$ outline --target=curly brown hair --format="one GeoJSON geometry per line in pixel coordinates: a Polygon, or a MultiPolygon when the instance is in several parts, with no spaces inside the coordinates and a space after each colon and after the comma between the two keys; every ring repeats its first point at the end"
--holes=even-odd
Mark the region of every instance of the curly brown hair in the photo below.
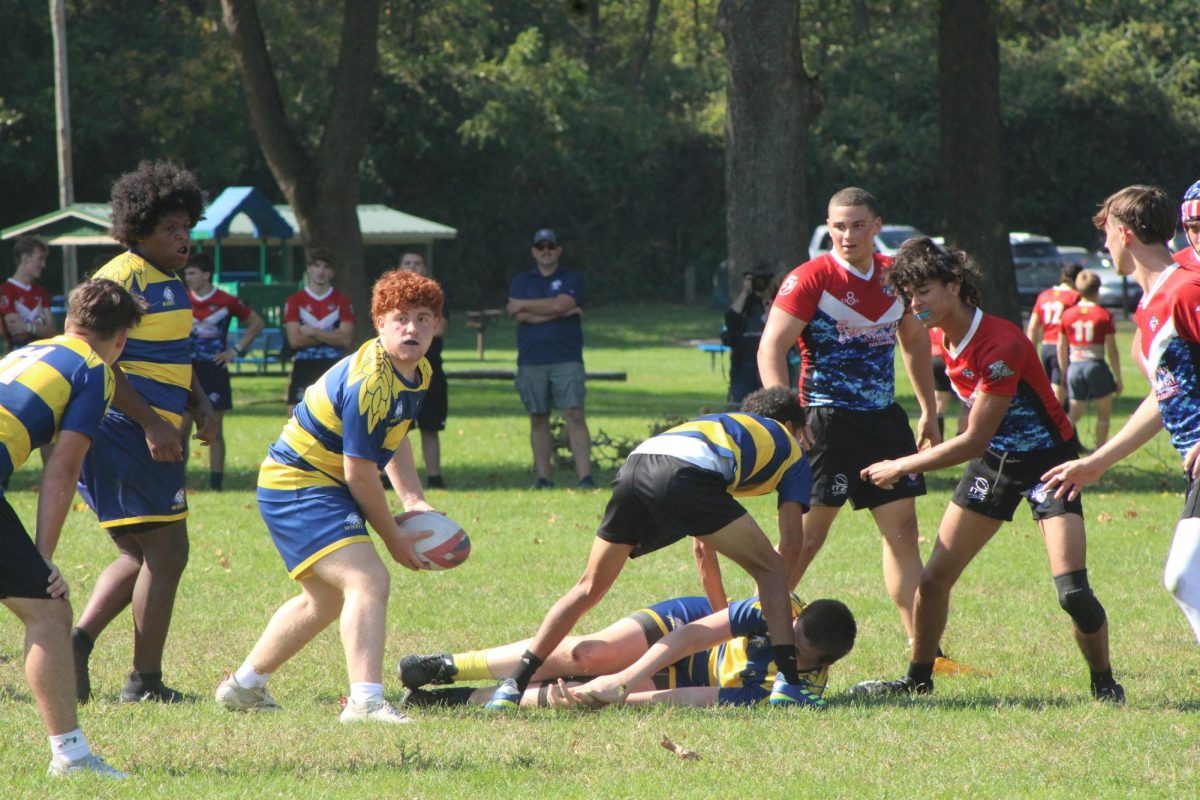
{"type": "Polygon", "coordinates": [[[203,214],[204,198],[194,174],[170,161],[142,161],[135,171],[124,174],[113,184],[111,198],[112,230],[111,237],[130,248],[153,232],[163,214],[178,211],[186,213],[193,226],[203,214]]]}
{"type": "Polygon", "coordinates": [[[885,276],[886,284],[898,295],[908,299],[912,290],[935,279],[945,284],[959,282],[959,298],[969,306],[978,307],[981,303],[981,295],[979,287],[980,275],[979,269],[964,251],[948,246],[939,246],[928,237],[914,237],[905,241],[896,253],[894,263],[885,276]]]}
{"type": "Polygon", "coordinates": [[[443,308],[444,294],[439,284],[434,280],[410,271],[390,270],[382,275],[373,286],[372,292],[371,313],[373,319],[385,315],[393,310],[423,306],[428,308],[440,317],[443,308]]]}

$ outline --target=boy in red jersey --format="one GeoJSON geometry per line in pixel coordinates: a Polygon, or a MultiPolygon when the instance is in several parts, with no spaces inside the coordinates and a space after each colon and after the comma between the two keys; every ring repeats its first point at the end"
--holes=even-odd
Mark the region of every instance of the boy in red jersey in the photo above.
{"type": "Polygon", "coordinates": [[[1077,264],[1069,264],[1061,272],[1059,285],[1041,292],[1037,297],[1027,326],[1026,335],[1036,347],[1039,343],[1039,331],[1042,364],[1053,386],[1055,396],[1060,405],[1066,402],[1067,395],[1066,374],[1060,371],[1057,354],[1062,312],[1079,302],[1080,296],[1075,287],[1075,280],[1082,268],[1077,264]]]}
{"type": "Polygon", "coordinates": [[[1089,401],[1094,402],[1096,409],[1096,446],[1100,448],[1108,439],[1113,397],[1123,391],[1115,326],[1111,313],[1097,303],[1101,282],[1099,276],[1085,269],[1076,278],[1076,287],[1081,296],[1080,302],[1064,311],[1060,321],[1061,330],[1057,348],[1057,359],[1060,370],[1067,378],[1070,399],[1068,413],[1073,425],[1077,425],[1085,412],[1089,401]],[[1105,361],[1105,351],[1113,368],[1105,361]]]}
{"type": "Polygon", "coordinates": [[[1108,197],[1093,222],[1105,232],[1107,246],[1119,274],[1131,276],[1144,290],[1135,318],[1138,330],[1138,352],[1151,384],[1151,392],[1116,435],[1087,458],[1062,464],[1046,473],[1047,486],[1058,487],[1056,494],[1074,498],[1082,487],[1095,481],[1110,467],[1139,448],[1165,427],[1182,459],[1188,490],[1164,568],[1164,581],[1200,641],[1200,273],[1174,263],[1165,245],[1175,231],[1174,211],[1165,192],[1159,188],[1134,185],[1108,197]]]}
{"type": "Polygon", "coordinates": [[[850,187],[837,192],[828,203],[828,223],[834,250],[795,268],[783,281],[771,308],[758,350],[759,371],[765,388],[788,385],[786,351],[798,344],[803,358],[799,389],[809,420],[802,430],[813,473],[812,507],[805,515],[797,578],[803,575],[821,548],[840,510],[849,501],[853,510],[869,509],[882,538],[884,580],[909,638],[913,635],[912,604],[921,569],[915,498],[926,493],[923,475],[904,476],[892,491],[883,491],[860,479],[860,469],[880,459],[901,457],[918,451],[918,443],[939,443],[929,341],[926,332],[883,283],[892,259],[875,252],[874,239],[882,224],[873,195],[860,188],[850,187]],[[905,410],[894,400],[895,346],[898,341],[921,411],[916,441],[905,410]]]}
{"type": "Polygon", "coordinates": [[[896,681],[869,681],[854,688],[863,694],[923,694],[933,691],[932,671],[937,645],[946,624],[951,589],[971,561],[1026,497],[1041,529],[1061,607],[1072,617],[1077,643],[1090,669],[1092,695],[1101,701],[1124,702],[1123,688],[1112,677],[1108,648],[1108,627],[1105,611],[1088,586],[1086,566],[1086,537],[1080,500],[1056,497],[1047,491],[1040,476],[1050,468],[1075,457],[1079,446],[1070,421],[1057,401],[1034,348],[1015,325],[980,311],[976,269],[960,250],[942,249],[925,237],[910,239],[901,247],[888,280],[894,289],[908,297],[913,314],[926,325],[943,328],[946,365],[956,394],[971,406],[966,431],[922,453],[873,464],[862,471],[862,478],[886,490],[903,476],[969,462],[942,520],[936,544],[922,572],[914,609],[916,631],[908,673],[896,681]]]}
{"type": "MultiPolygon", "coordinates": [[[[193,370],[213,407],[216,424],[216,434],[210,445],[210,488],[220,492],[223,487],[223,470],[225,459],[225,443],[223,435],[223,414],[232,408],[232,394],[228,364],[244,354],[264,326],[262,318],[237,298],[212,285],[213,261],[207,254],[199,253],[190,257],[184,272],[192,308],[193,322],[189,343],[193,370]],[[227,347],[228,330],[234,317],[241,321],[242,331],[238,343],[227,347]]],[[[190,414],[185,413],[182,428],[185,437],[184,462],[187,458],[186,440],[192,422],[190,414]]]]}
{"type": "Polygon", "coordinates": [[[310,254],[306,271],[308,285],[289,297],[285,304],[284,326],[288,344],[294,351],[292,371],[287,388],[287,400],[290,416],[307,388],[340,360],[353,340],[355,319],[350,299],[333,288],[332,283],[335,267],[333,252],[325,248],[314,248],[310,254]]]}
{"type": "Polygon", "coordinates": [[[2,328],[10,351],[37,339],[53,336],[54,326],[50,311],[50,298],[45,288],[37,283],[45,267],[48,250],[46,243],[37,237],[21,236],[14,245],[15,273],[4,284],[0,284],[0,312],[3,322],[2,328]]]}

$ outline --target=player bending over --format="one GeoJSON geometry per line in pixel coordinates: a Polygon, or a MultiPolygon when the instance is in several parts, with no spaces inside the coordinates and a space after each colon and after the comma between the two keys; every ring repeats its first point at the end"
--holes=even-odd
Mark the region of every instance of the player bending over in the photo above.
{"type": "MultiPolygon", "coordinates": [[[[560,706],[583,702],[590,705],[614,702],[667,704],[697,706],[757,704],[767,702],[777,669],[758,597],[737,601],[714,613],[706,597],[678,597],[640,610],[591,635],[565,638],[545,660],[519,702],[523,706],[560,706]],[[585,685],[570,684],[578,698],[566,697],[556,679],[598,677],[585,685]]],[[[453,655],[407,656],[400,661],[400,679],[410,690],[406,703],[417,705],[485,704],[493,694],[491,689],[457,688],[438,691],[420,690],[423,684],[494,678],[511,673],[530,644],[528,640],[485,650],[453,655]]],[[[800,704],[820,708],[826,706],[823,697],[830,665],[851,651],[856,633],[855,619],[847,607],[837,600],[818,600],[806,605],[792,594],[793,630],[800,670],[807,687],[798,697],[800,704]]]]}
{"type": "Polygon", "coordinates": [[[788,594],[800,577],[796,569],[802,536],[802,522],[809,500],[811,473],[796,436],[804,424],[804,412],[795,394],[781,387],[756,391],[745,398],[742,412],[702,416],[647,440],[637,447],[619,471],[582,577],[549,611],[512,672],[499,683],[486,707],[492,710],[515,709],[536,672],[584,614],[605,596],[628,560],[665,547],[691,535],[746,570],[756,582],[772,644],[773,659],[778,668],[771,700],[774,704],[803,703],[809,688],[801,677],[790,621],[788,594]],[[772,547],[764,532],[734,497],[761,495],[774,490],[778,493],[779,550],[772,547]]]}
{"type": "MultiPolygon", "coordinates": [[[[1056,495],[1077,496],[1081,487],[1098,480],[1106,470],[1153,438],[1164,426],[1181,457],[1188,487],[1182,513],[1175,529],[1164,570],[1164,582],[1200,641],[1200,310],[1200,271],[1174,264],[1164,244],[1174,235],[1175,221],[1166,193],[1156,187],[1130,186],[1108,197],[1093,222],[1105,232],[1106,243],[1118,273],[1131,276],[1145,291],[1136,313],[1138,352],[1151,383],[1151,391],[1113,439],[1084,459],[1062,464],[1046,473],[1047,486],[1057,487],[1056,495]]],[[[1195,199],[1185,199],[1182,210],[1185,224],[1200,214],[1195,199]]]]}
{"type": "Polygon", "coordinates": [[[926,693],[933,691],[932,671],[937,647],[948,617],[950,591],[965,569],[1025,496],[1041,529],[1060,605],[1073,619],[1075,638],[1091,671],[1091,692],[1098,700],[1121,703],[1125,697],[1110,668],[1106,613],[1087,582],[1085,530],[1080,499],[1061,499],[1050,494],[1041,480],[1045,471],[1077,456],[1078,444],[1073,427],[1056,398],[1034,347],[1013,324],[979,310],[978,271],[961,251],[940,248],[926,237],[910,239],[899,250],[889,281],[896,292],[908,297],[913,314],[925,324],[943,329],[946,365],[956,394],[971,407],[965,432],[933,448],[903,458],[875,463],[861,471],[864,479],[886,489],[905,476],[968,462],[967,468],[943,516],[935,546],[922,571],[914,608],[915,633],[908,675],[894,681],[871,681],[855,687],[867,694],[926,693]]]}
{"type": "Polygon", "coordinates": [[[0,601],[25,624],[25,672],[50,739],[52,757],[48,774],[58,776],[76,772],[92,772],[115,778],[127,777],[93,754],[78,724],[70,632],[72,616],[67,584],[52,559],[73,497],[80,468],[114,394],[114,372],[111,368],[125,346],[128,330],[141,321],[145,307],[115,282],[101,279],[84,282],[70,294],[64,335],[33,342],[0,360],[0,478],[7,478],[25,461],[32,450],[55,440],[57,444],[45,467],[38,497],[35,541],[31,541],[22,523],[0,492],[0,601]]]}
{"type": "Polygon", "coordinates": [[[418,536],[400,532],[390,511],[379,474],[384,467],[408,510],[432,510],[421,492],[407,435],[429,383],[430,367],[424,356],[437,329],[444,296],[438,283],[412,272],[390,271],[373,286],[371,314],[379,335],[336,364],[308,388],[260,468],[257,495],[260,512],[291,577],[300,584],[301,593],[279,607],[241,667],[217,687],[216,700],[230,710],[255,711],[278,709],[266,686],[270,676],[332,622],[339,620],[351,690],[340,721],[412,722],[385,700],[381,681],[390,577],[366,530],[369,522],[397,564],[416,571],[421,563],[412,546],[418,536]]]}

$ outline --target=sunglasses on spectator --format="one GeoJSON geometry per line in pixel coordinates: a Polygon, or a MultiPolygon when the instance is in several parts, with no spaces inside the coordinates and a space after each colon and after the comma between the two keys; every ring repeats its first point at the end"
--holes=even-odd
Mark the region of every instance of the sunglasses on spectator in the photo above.
{"type": "Polygon", "coordinates": [[[543,251],[554,250],[558,248],[556,244],[544,241],[539,243],[534,246],[536,250],[543,251]]]}

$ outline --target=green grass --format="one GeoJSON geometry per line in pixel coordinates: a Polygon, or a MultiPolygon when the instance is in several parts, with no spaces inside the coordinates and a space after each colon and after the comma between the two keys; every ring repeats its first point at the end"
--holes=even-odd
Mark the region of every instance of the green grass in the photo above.
{"type": "MultiPolygon", "coordinates": [[[[1130,697],[1126,709],[1101,708],[1087,698],[1087,674],[1056,598],[1037,529],[1023,508],[968,569],[954,594],[946,643],[951,654],[994,675],[940,679],[935,696],[857,705],[840,698],[846,687],[865,678],[899,676],[908,662],[904,635],[881,581],[879,536],[867,515],[843,512],[800,590],[803,597],[840,597],[854,609],[860,624],[859,645],[833,672],[827,713],[744,710],[621,709],[595,713],[547,712],[497,719],[476,711],[420,711],[419,723],[399,731],[338,725],[338,697],[348,691],[337,630],[324,633],[271,680],[284,713],[255,718],[227,713],[210,699],[224,669],[236,669],[277,605],[295,593],[253,505],[255,465],[283,423],[282,378],[239,378],[228,427],[230,492],[192,494],[192,560],[183,582],[166,659],[167,680],[195,701],[176,707],[122,707],[115,703],[131,653],[131,623],[125,614],[100,638],[91,664],[99,699],[82,710],[82,725],[98,751],[137,777],[123,785],[45,782],[46,744],[22,671],[21,628],[11,615],[0,613],[0,797],[62,796],[161,797],[838,797],[1185,796],[1200,786],[1197,651],[1186,622],[1160,584],[1161,566],[1182,498],[1178,459],[1162,436],[1085,496],[1091,581],[1110,616],[1114,666],[1130,697]],[[700,762],[679,761],[657,744],[664,734],[703,756],[700,762]]],[[[527,420],[510,383],[459,380],[451,385],[451,418],[443,439],[444,472],[452,488],[428,496],[470,531],[474,554],[464,567],[443,574],[394,570],[387,645],[387,692],[400,695],[390,671],[406,652],[471,649],[531,635],[546,609],[579,575],[607,492],[532,492],[527,420]]],[[[626,370],[628,383],[590,383],[587,414],[593,434],[641,438],[655,420],[721,408],[725,385],[707,355],[676,343],[716,335],[718,312],[639,305],[591,312],[585,322],[590,370],[626,370]]],[[[653,600],[699,591],[688,548],[675,547],[634,562],[582,627],[592,630],[653,600]]],[[[67,574],[77,613],[114,550],[88,510],[71,513],[57,560],[67,574]]],[[[959,471],[931,475],[931,493],[917,503],[926,553],[959,471]]],[[[31,465],[16,476],[10,498],[25,520],[32,520],[37,472],[31,465]]],[[[512,366],[514,357],[510,324],[489,331],[487,367],[512,366]]],[[[450,369],[475,367],[473,333],[455,327],[447,354],[450,369]]],[[[1145,390],[1145,382],[1126,364],[1127,397],[1118,402],[1119,424],[1145,390]]],[[[754,498],[748,507],[769,531],[774,528],[771,498],[754,498]]],[[[728,590],[739,595],[754,591],[740,570],[725,569],[728,590]]],[[[189,483],[204,487],[206,466],[193,458],[189,483]]]]}

